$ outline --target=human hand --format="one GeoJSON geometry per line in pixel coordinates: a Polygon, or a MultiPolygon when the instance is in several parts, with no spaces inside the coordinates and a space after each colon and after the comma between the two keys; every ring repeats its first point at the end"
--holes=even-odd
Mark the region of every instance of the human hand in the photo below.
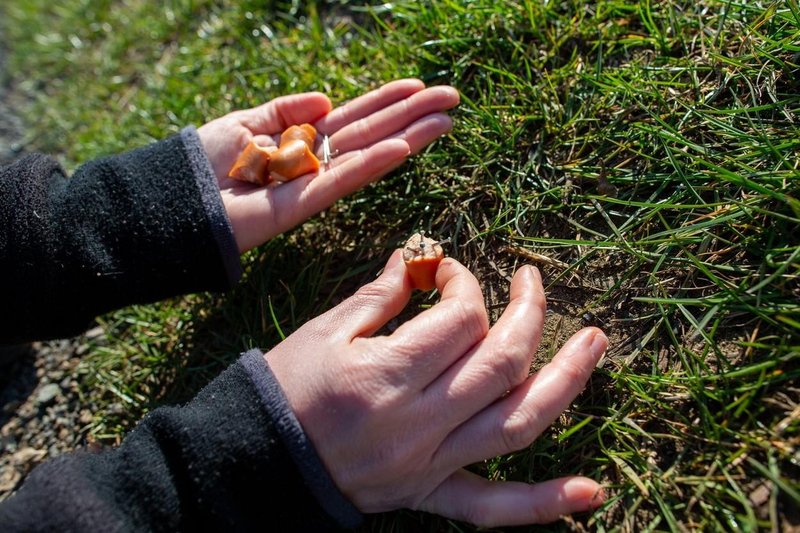
{"type": "MultiPolygon", "coordinates": [[[[347,195],[388,173],[430,143],[451,129],[453,123],[444,112],[458,104],[460,95],[450,86],[425,87],[420,80],[406,79],[391,82],[331,111],[331,102],[322,93],[306,93],[280,97],[258,107],[229,113],[198,128],[198,133],[213,168],[240,252],[244,252],[293,227],[347,195]],[[259,187],[229,178],[228,173],[239,154],[253,137],[262,146],[277,146],[281,132],[292,124],[312,123],[319,133],[318,138],[328,134],[332,149],[337,151],[329,167],[277,186],[259,187]]],[[[321,145],[317,151],[321,159],[321,145]]]]}
{"type": "Polygon", "coordinates": [[[551,522],[569,513],[589,510],[601,504],[604,497],[599,484],[585,477],[566,477],[533,484],[490,481],[465,470],[463,466],[527,447],[563,412],[582,389],[607,346],[606,336],[598,328],[585,328],[573,336],[549,363],[529,377],[532,356],[541,338],[545,313],[545,296],[538,270],[527,265],[516,272],[511,284],[510,303],[497,323],[490,328],[482,294],[476,278],[459,262],[446,257],[438,268],[436,282],[442,300],[386,336],[372,336],[407,305],[412,289],[399,250],[392,255],[381,276],[341,304],[303,326],[264,356],[337,486],[362,512],[371,513],[403,508],[422,510],[487,527],[551,522]]]}

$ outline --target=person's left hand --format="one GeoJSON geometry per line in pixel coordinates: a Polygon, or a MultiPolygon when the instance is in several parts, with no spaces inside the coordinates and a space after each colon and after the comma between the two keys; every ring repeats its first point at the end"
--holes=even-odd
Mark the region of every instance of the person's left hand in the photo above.
{"type": "MultiPolygon", "coordinates": [[[[420,80],[406,79],[391,82],[333,110],[329,98],[321,93],[306,93],[280,97],[258,107],[229,113],[200,127],[198,133],[213,168],[240,252],[244,252],[297,225],[326,208],[342,197],[383,176],[404,162],[408,156],[417,152],[452,128],[452,122],[444,112],[459,103],[458,91],[448,86],[426,87],[420,80]],[[322,135],[328,135],[335,155],[327,169],[323,165],[319,171],[276,186],[259,187],[229,178],[228,173],[239,154],[253,137],[261,145],[276,145],[281,132],[292,124],[312,123],[318,132],[318,141],[322,135]]],[[[322,159],[321,142],[317,154],[322,159]]]]}

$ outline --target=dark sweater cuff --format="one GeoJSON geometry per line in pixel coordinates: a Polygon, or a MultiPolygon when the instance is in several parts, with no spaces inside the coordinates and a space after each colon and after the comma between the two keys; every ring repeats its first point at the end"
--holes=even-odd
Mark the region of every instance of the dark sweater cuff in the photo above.
{"type": "Polygon", "coordinates": [[[14,312],[0,327],[0,338],[9,343],[71,336],[85,329],[92,318],[116,308],[134,304],[149,303],[185,293],[229,290],[241,275],[237,248],[215,179],[196,132],[191,128],[168,139],[116,156],[93,160],[78,168],[70,179],[55,161],[42,155],[31,155],[0,169],[0,264],[4,306],[14,312]]]}
{"type": "Polygon", "coordinates": [[[194,173],[213,237],[219,248],[221,257],[231,286],[235,285],[241,276],[242,272],[238,248],[230,221],[222,201],[216,177],[194,126],[188,126],[182,130],[180,136],[185,146],[190,166],[194,173]]]}
{"type": "Polygon", "coordinates": [[[266,362],[262,351],[258,349],[251,349],[240,358],[240,362],[252,380],[267,411],[270,415],[285,446],[288,450],[304,480],[306,485],[324,510],[343,528],[356,528],[363,522],[363,515],[346,498],[336,486],[326,470],[313,445],[306,435],[289,405],[288,401],[266,362]]]}

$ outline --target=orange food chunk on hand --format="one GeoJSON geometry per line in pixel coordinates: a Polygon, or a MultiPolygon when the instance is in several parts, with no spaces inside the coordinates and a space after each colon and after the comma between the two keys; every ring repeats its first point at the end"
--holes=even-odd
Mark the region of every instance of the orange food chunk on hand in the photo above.
{"type": "Polygon", "coordinates": [[[252,139],[239,156],[229,172],[229,177],[263,186],[273,181],[289,181],[305,174],[319,170],[319,160],[313,152],[317,131],[311,124],[292,125],[281,134],[279,148],[258,146],[252,139]]]}
{"type": "Polygon", "coordinates": [[[313,153],[305,141],[298,139],[294,139],[287,142],[282,142],[280,148],[271,154],[271,158],[269,166],[269,171],[273,180],[278,181],[289,181],[305,174],[319,170],[319,161],[313,153]]]}
{"type": "Polygon", "coordinates": [[[262,186],[269,182],[269,174],[268,167],[271,159],[269,150],[265,147],[259,146],[252,138],[235,162],[229,173],[229,177],[235,179],[252,183],[262,186]]]}
{"type": "Polygon", "coordinates": [[[294,125],[289,127],[281,134],[280,143],[281,148],[284,144],[294,140],[301,140],[306,143],[309,149],[313,150],[317,133],[315,128],[309,124],[303,124],[301,125],[294,125]]]}

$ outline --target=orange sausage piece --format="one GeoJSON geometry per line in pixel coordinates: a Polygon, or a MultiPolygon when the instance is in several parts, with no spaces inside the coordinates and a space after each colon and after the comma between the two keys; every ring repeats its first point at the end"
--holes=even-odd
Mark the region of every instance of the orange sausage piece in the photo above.
{"type": "Polygon", "coordinates": [[[319,161],[310,149],[307,143],[299,139],[295,139],[281,144],[280,148],[271,154],[271,159],[269,165],[269,169],[270,175],[274,180],[282,182],[289,181],[305,174],[319,170],[319,161]]]}
{"type": "Polygon", "coordinates": [[[444,257],[444,252],[440,243],[420,233],[415,233],[406,241],[403,253],[403,258],[414,288],[425,291],[435,288],[435,277],[439,264],[444,257]]]}
{"type": "Polygon", "coordinates": [[[316,136],[316,129],[309,124],[304,124],[291,126],[281,134],[280,145],[281,146],[290,141],[295,139],[304,141],[306,143],[310,150],[313,150],[316,136]]]}
{"type": "Polygon", "coordinates": [[[271,158],[267,149],[257,145],[252,139],[239,156],[231,169],[228,176],[238,180],[245,181],[259,185],[265,185],[269,180],[268,166],[271,158]]]}
{"type": "Polygon", "coordinates": [[[310,124],[302,124],[298,126],[289,126],[281,135],[280,148],[259,146],[251,140],[239,156],[228,174],[231,178],[261,185],[265,185],[272,181],[289,181],[308,173],[319,171],[319,160],[314,153],[314,142],[317,137],[317,130],[310,124]]]}

